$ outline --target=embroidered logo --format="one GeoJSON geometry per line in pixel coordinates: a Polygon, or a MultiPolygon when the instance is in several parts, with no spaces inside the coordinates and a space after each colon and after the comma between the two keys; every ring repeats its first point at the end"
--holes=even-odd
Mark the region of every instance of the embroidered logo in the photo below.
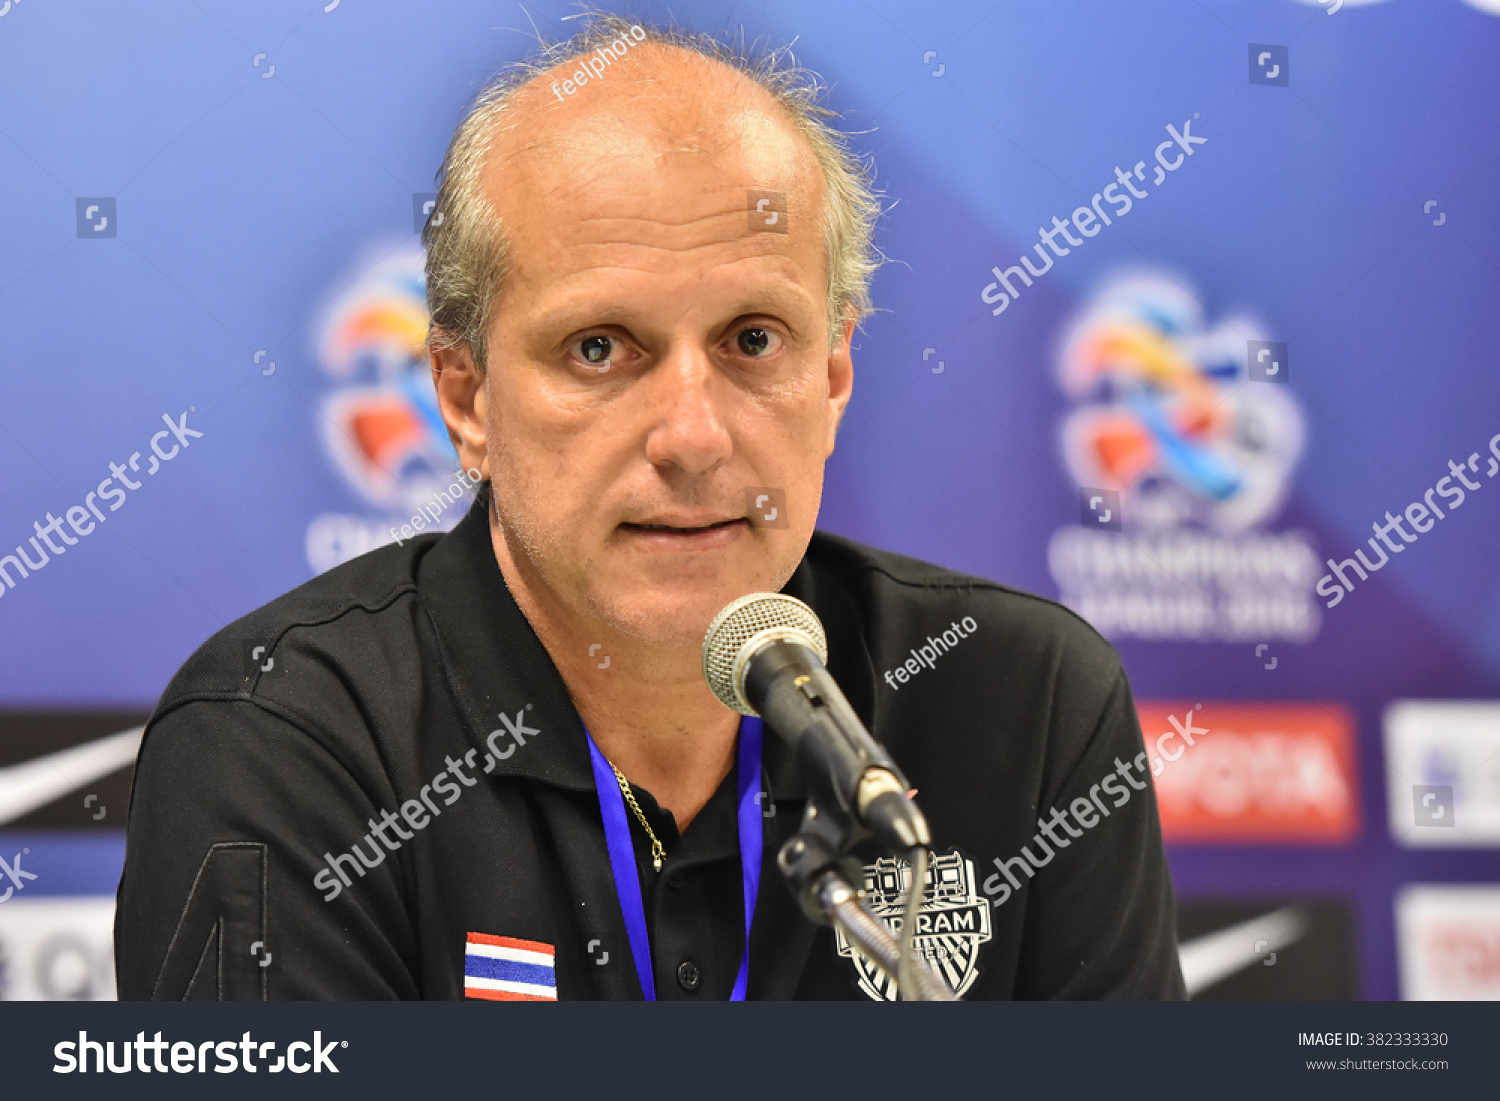
{"type": "MultiPolygon", "coordinates": [[[[992,938],[990,906],[976,893],[974,867],[957,849],[944,856],[932,854],[926,876],[915,938],[915,953],[933,964],[954,992],[963,995],[978,977],[977,960],[980,946],[992,938]]],[[[864,887],[871,910],[898,936],[903,922],[902,902],[913,870],[905,859],[882,858],[864,868],[864,887]]],[[[896,1000],[896,983],[853,947],[840,929],[837,933],[838,954],[854,961],[859,989],[874,1000],[896,1000]]]]}
{"type": "Polygon", "coordinates": [[[468,931],[466,938],[464,984],[466,998],[493,1000],[556,1001],[555,947],[545,943],[468,931]]]}

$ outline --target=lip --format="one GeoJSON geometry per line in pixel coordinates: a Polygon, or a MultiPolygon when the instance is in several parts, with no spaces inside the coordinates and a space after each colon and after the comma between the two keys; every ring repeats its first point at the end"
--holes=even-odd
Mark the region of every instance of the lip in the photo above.
{"type": "Polygon", "coordinates": [[[749,525],[744,516],[728,520],[707,521],[691,524],[680,521],[655,520],[650,522],[666,525],[661,529],[648,528],[639,523],[622,523],[617,530],[634,544],[648,549],[670,551],[676,550],[689,551],[717,549],[728,545],[738,538],[749,525]],[[679,530],[690,528],[698,530],[679,530]]]}
{"type": "Polygon", "coordinates": [[[716,525],[729,523],[744,518],[727,510],[723,512],[684,513],[665,513],[653,514],[640,520],[627,522],[634,526],[644,526],[651,525],[681,529],[704,528],[716,525]]]}

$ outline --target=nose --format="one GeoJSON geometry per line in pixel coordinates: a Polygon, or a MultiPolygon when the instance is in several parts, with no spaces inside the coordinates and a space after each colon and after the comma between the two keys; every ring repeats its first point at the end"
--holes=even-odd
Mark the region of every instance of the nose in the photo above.
{"type": "Polygon", "coordinates": [[[727,460],[732,452],[732,443],[726,421],[725,403],[730,400],[732,387],[702,348],[680,343],[673,349],[651,374],[648,396],[653,419],[646,441],[646,456],[656,466],[674,466],[693,475],[706,473],[727,460]]]}

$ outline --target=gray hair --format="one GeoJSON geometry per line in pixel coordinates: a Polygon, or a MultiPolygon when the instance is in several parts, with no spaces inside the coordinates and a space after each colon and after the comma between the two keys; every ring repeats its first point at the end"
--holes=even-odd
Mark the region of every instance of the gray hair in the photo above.
{"type": "Polygon", "coordinates": [[[825,121],[839,116],[819,103],[822,91],[815,74],[798,66],[786,46],[756,58],[741,55],[710,36],[641,25],[615,15],[590,12],[581,32],[565,42],[541,45],[531,56],[507,66],[478,94],[458,126],[439,171],[437,201],[421,236],[426,252],[426,295],[431,321],[429,348],[467,347],[481,373],[487,368],[487,333],[509,273],[509,245],[496,212],[481,193],[481,175],[493,143],[521,86],[554,67],[610,46],[624,36],[628,44],[651,43],[677,47],[722,64],[754,82],[775,99],[810,146],[824,177],[824,201],[820,221],[823,236],[830,349],[836,346],[849,312],[858,323],[873,311],[868,285],[879,265],[872,235],[881,210],[870,167],[849,150],[846,136],[825,121]]]}

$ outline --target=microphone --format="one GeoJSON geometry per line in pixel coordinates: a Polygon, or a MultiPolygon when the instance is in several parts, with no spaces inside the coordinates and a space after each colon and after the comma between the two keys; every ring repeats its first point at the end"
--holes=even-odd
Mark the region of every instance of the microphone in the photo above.
{"type": "Polygon", "coordinates": [[[870,832],[893,852],[904,852],[931,844],[926,820],[907,795],[908,783],[884,748],[872,738],[825,667],[827,652],[826,633],[816,614],[805,603],[784,594],[758,593],[741,597],[723,608],[708,628],[703,645],[702,663],[705,679],[721,703],[742,714],[761,717],[793,749],[811,787],[826,811],[836,808],[870,832]]]}

